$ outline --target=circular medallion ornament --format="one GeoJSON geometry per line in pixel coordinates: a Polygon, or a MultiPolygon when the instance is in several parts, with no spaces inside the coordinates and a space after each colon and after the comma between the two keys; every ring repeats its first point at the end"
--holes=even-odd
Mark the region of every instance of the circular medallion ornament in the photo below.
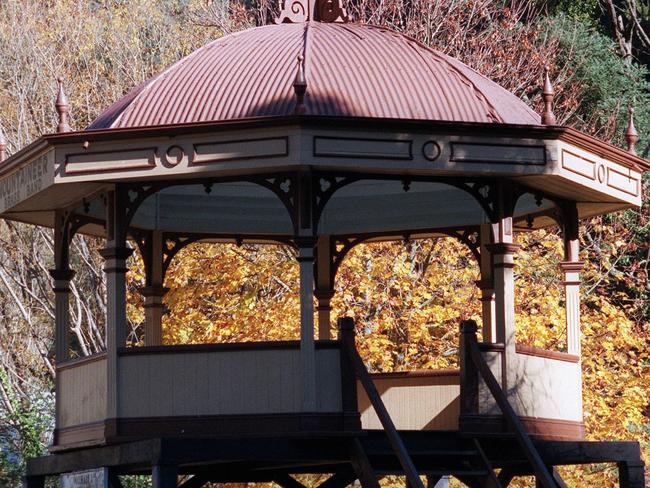
{"type": "Polygon", "coordinates": [[[603,184],[605,180],[606,170],[605,166],[601,163],[597,168],[597,178],[599,183],[603,184]]]}
{"type": "Polygon", "coordinates": [[[440,147],[437,142],[433,141],[428,141],[423,145],[422,150],[423,156],[429,161],[433,161],[437,160],[440,155],[441,151],[440,147]]]}
{"type": "Polygon", "coordinates": [[[186,157],[185,153],[182,147],[175,145],[168,147],[165,153],[164,162],[166,166],[175,166],[181,163],[186,157]]]}

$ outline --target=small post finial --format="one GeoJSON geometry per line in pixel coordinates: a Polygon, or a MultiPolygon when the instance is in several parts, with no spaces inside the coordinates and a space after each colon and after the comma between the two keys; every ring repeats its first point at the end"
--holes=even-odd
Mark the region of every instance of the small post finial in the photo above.
{"type": "Polygon", "coordinates": [[[306,113],[306,108],[304,102],[307,89],[307,82],[305,77],[304,62],[304,56],[300,53],[297,58],[298,67],[296,76],[293,85],[294,90],[296,97],[296,102],[295,113],[298,115],[302,115],[306,113]]]}
{"type": "Polygon", "coordinates": [[[636,151],[635,146],[639,139],[638,134],[634,122],[634,114],[635,110],[633,106],[631,105],[628,110],[629,118],[628,125],[626,129],[625,136],[627,144],[627,150],[630,154],[637,155],[636,151]]]}
{"type": "Polygon", "coordinates": [[[7,157],[6,150],[7,146],[7,142],[4,131],[1,127],[0,130],[0,163],[4,161],[7,157]]]}
{"type": "Polygon", "coordinates": [[[555,91],[550,79],[550,69],[548,65],[545,65],[544,70],[544,81],[542,95],[544,102],[544,110],[542,114],[542,124],[547,125],[555,125],[557,121],[554,113],[553,112],[553,104],[555,93],[555,91]]]}
{"type": "Polygon", "coordinates": [[[63,80],[62,76],[57,78],[58,88],[57,97],[55,102],[55,106],[58,114],[59,122],[57,128],[57,132],[61,133],[64,132],[69,132],[71,129],[68,123],[68,119],[69,105],[68,100],[63,87],[63,80]]]}

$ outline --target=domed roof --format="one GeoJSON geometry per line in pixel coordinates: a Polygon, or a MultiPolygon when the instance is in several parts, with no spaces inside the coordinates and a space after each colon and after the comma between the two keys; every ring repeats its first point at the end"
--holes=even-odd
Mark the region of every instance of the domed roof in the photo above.
{"type": "Polygon", "coordinates": [[[391,30],[373,26],[336,22],[330,23],[309,21],[302,23],[286,23],[254,28],[223,37],[204,46],[139,86],[111,106],[90,125],[87,129],[120,128],[225,121],[256,117],[290,116],[296,112],[296,99],[294,87],[299,65],[298,56],[302,56],[306,86],[304,115],[522,124],[540,124],[540,117],[522,101],[495,83],[458,61],[391,30]]]}

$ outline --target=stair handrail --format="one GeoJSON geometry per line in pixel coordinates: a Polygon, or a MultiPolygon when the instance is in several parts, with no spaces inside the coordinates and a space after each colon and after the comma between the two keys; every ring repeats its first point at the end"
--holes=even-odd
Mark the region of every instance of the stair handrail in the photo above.
{"type": "Polygon", "coordinates": [[[397,430],[363,361],[356,348],[354,333],[354,319],[347,317],[338,318],[339,337],[343,351],[347,356],[371,403],[382,425],[395,454],[403,469],[410,488],[424,488],[423,484],[411,457],[397,430]]]}
{"type": "Polygon", "coordinates": [[[518,443],[523,450],[526,457],[533,468],[537,480],[543,488],[558,488],[558,485],[547,468],[518,416],[510,404],[507,397],[488,365],[480,351],[476,334],[478,327],[474,320],[461,321],[461,334],[463,334],[463,343],[469,353],[469,357],[480,374],[502,413],[508,425],[513,432],[518,443]]]}

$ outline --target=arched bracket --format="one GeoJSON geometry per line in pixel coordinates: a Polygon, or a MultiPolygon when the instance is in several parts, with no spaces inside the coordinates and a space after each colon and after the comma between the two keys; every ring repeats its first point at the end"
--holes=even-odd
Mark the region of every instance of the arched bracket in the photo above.
{"type": "Polygon", "coordinates": [[[297,200],[298,190],[298,178],[297,174],[291,173],[284,174],[271,177],[262,176],[245,178],[241,181],[245,181],[257,184],[273,192],[278,197],[285,207],[289,214],[294,228],[294,233],[296,233],[299,225],[299,220],[297,200]]]}
{"type": "Polygon", "coordinates": [[[494,222],[498,217],[498,188],[495,182],[481,180],[473,181],[466,181],[451,180],[443,182],[469,193],[479,204],[487,215],[489,220],[494,222]]]}
{"type": "Polygon", "coordinates": [[[359,181],[364,178],[361,176],[339,175],[320,173],[314,173],[313,196],[314,200],[313,227],[317,231],[321,217],[328,202],[336,192],[346,186],[359,181]]]}
{"type": "Polygon", "coordinates": [[[183,249],[191,244],[198,242],[206,238],[205,236],[197,235],[178,235],[163,233],[163,262],[162,266],[163,272],[163,280],[166,275],[173,258],[183,249]]]}
{"type": "Polygon", "coordinates": [[[80,215],[73,211],[63,211],[58,213],[55,222],[55,239],[60,239],[59,246],[54,246],[60,248],[60,252],[55,257],[55,267],[62,270],[69,269],[70,261],[69,248],[73,239],[80,229],[86,225],[101,222],[96,219],[85,215],[80,215]]]}
{"type": "Polygon", "coordinates": [[[159,183],[155,184],[147,183],[138,183],[134,184],[130,184],[124,187],[123,197],[127,198],[124,203],[125,213],[125,225],[127,229],[129,228],[135,215],[142,204],[146,199],[162,190],[163,189],[173,185],[169,183],[159,183]]]}
{"type": "Polygon", "coordinates": [[[357,245],[369,240],[371,236],[339,237],[333,236],[330,239],[331,256],[330,257],[331,261],[330,270],[330,283],[335,283],[335,278],[341,264],[348,253],[357,245]]]}
{"type": "Polygon", "coordinates": [[[480,249],[480,229],[477,227],[469,227],[462,229],[442,229],[438,232],[445,235],[456,239],[468,247],[468,248],[479,265],[479,267],[481,262],[480,249]]]}

